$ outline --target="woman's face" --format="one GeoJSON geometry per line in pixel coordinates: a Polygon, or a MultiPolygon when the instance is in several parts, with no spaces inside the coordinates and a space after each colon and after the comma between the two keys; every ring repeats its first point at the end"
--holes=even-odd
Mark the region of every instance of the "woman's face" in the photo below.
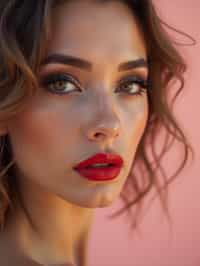
{"type": "Polygon", "coordinates": [[[58,7],[54,10],[52,22],[52,34],[51,39],[48,43],[47,56],[54,54],[76,57],[89,62],[89,64],[72,64],[68,61],[56,62],[46,60],[41,66],[38,76],[40,84],[36,93],[27,103],[26,109],[8,122],[7,128],[10,138],[17,171],[17,177],[24,195],[31,198],[43,195],[45,201],[47,193],[51,196],[60,198],[80,206],[89,207],[100,207],[107,206],[115,200],[121,191],[130,171],[137,147],[145,130],[148,114],[147,92],[143,92],[143,86],[133,81],[127,85],[127,79],[138,77],[146,81],[148,73],[147,65],[141,63],[140,67],[129,64],[127,69],[118,69],[120,64],[140,59],[147,60],[145,44],[138,26],[130,10],[121,2],[114,1],[104,4],[93,1],[79,1],[70,2],[58,7]],[[91,181],[84,178],[77,172],[73,170],[74,165],[99,152],[111,152],[120,154],[124,161],[124,166],[116,179],[109,181],[91,181]],[[73,77],[75,83],[61,79],[62,83],[54,82],[44,85],[44,80],[55,74],[73,77]]]}

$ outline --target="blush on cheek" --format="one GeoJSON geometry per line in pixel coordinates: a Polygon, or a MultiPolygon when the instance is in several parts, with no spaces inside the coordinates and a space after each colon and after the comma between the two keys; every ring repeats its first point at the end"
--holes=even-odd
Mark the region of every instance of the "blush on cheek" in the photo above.
{"type": "Polygon", "coordinates": [[[53,140],[55,139],[54,132],[54,125],[53,121],[54,121],[53,117],[50,119],[49,113],[37,111],[32,112],[28,111],[18,115],[18,117],[9,122],[9,135],[14,157],[25,157],[30,155],[28,154],[33,154],[38,155],[42,153],[48,154],[48,150],[49,144],[53,145],[53,140]]]}

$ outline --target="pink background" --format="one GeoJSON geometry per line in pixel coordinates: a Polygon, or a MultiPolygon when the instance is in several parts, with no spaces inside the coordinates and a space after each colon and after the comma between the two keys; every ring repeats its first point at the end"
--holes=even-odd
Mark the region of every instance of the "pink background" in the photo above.
{"type": "MultiPolygon", "coordinates": [[[[199,45],[200,37],[200,0],[154,0],[157,6],[160,14],[171,25],[192,35],[198,42],[195,47],[190,46],[182,48],[183,54],[188,61],[189,69],[187,73],[187,79],[186,86],[183,93],[179,97],[174,110],[177,117],[195,149],[196,155],[196,159],[193,163],[189,162],[182,173],[171,186],[170,191],[170,208],[173,221],[172,233],[170,235],[170,229],[164,217],[158,200],[156,200],[146,214],[140,227],[141,234],[130,235],[128,224],[125,215],[114,220],[110,221],[106,216],[116,210],[121,206],[120,201],[116,201],[109,207],[96,210],[95,218],[90,239],[89,248],[89,266],[103,266],[101,265],[117,266],[200,266],[200,165],[198,160],[200,151],[200,142],[198,138],[200,134],[200,73],[199,69],[200,65],[200,49],[199,45]]],[[[169,154],[164,161],[170,175],[174,173],[177,149],[169,154]]]]}

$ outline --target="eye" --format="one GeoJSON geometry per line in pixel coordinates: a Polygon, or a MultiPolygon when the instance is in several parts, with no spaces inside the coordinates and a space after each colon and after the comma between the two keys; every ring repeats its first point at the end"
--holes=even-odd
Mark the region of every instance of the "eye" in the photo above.
{"type": "Polygon", "coordinates": [[[117,92],[123,90],[123,92],[124,92],[130,95],[143,95],[141,94],[146,93],[148,86],[148,81],[146,79],[139,77],[135,76],[131,76],[125,79],[125,80],[121,81],[119,87],[117,88],[117,92]]]}
{"type": "Polygon", "coordinates": [[[70,75],[66,74],[58,73],[53,73],[55,74],[50,74],[43,78],[42,77],[41,85],[46,88],[53,93],[58,94],[66,94],[71,92],[72,91],[81,91],[81,89],[78,81],[70,75]]]}

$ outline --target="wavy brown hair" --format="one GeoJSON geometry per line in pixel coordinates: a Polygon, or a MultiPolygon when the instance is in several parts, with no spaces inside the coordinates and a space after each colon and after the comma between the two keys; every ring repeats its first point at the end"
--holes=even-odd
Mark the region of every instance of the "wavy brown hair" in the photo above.
{"type": "MultiPolygon", "coordinates": [[[[161,201],[164,210],[169,218],[168,203],[168,186],[180,173],[185,166],[189,158],[189,151],[194,156],[194,152],[172,111],[173,104],[176,98],[184,88],[184,74],[187,69],[185,62],[172,39],[167,32],[166,27],[171,28],[160,19],[154,6],[151,0],[120,0],[128,5],[138,20],[140,25],[146,42],[149,67],[150,71],[149,76],[149,88],[148,92],[149,108],[149,115],[145,130],[137,149],[134,161],[128,177],[120,196],[124,205],[124,207],[111,216],[112,218],[124,212],[131,214],[131,207],[136,206],[136,212],[131,217],[132,226],[136,226],[142,204],[147,194],[154,188],[161,201]],[[161,164],[161,160],[171,147],[175,140],[181,143],[183,150],[183,159],[173,176],[167,176],[165,170],[161,164]],[[156,155],[155,145],[162,130],[166,133],[165,140],[160,154],[156,155]],[[169,100],[173,81],[178,81],[178,87],[171,102],[169,100]],[[148,155],[147,150],[151,151],[153,160],[148,155]],[[160,174],[156,173],[159,169],[160,174]],[[136,176],[137,169],[139,170],[136,176]]],[[[0,0],[0,123],[4,123],[8,119],[22,111],[26,103],[27,98],[32,96],[38,86],[37,71],[42,60],[45,55],[49,37],[51,34],[51,16],[53,9],[56,5],[68,0],[0,0]]],[[[2,230],[4,228],[8,211],[14,210],[16,201],[23,206],[17,187],[17,182],[14,169],[14,161],[12,155],[12,148],[10,144],[9,135],[2,135],[0,138],[1,142],[0,173],[0,225],[2,230]]],[[[95,0],[105,4],[110,0],[95,0]]],[[[24,209],[29,219],[28,212],[24,209]]],[[[183,34],[192,40],[190,36],[183,34]]]]}

